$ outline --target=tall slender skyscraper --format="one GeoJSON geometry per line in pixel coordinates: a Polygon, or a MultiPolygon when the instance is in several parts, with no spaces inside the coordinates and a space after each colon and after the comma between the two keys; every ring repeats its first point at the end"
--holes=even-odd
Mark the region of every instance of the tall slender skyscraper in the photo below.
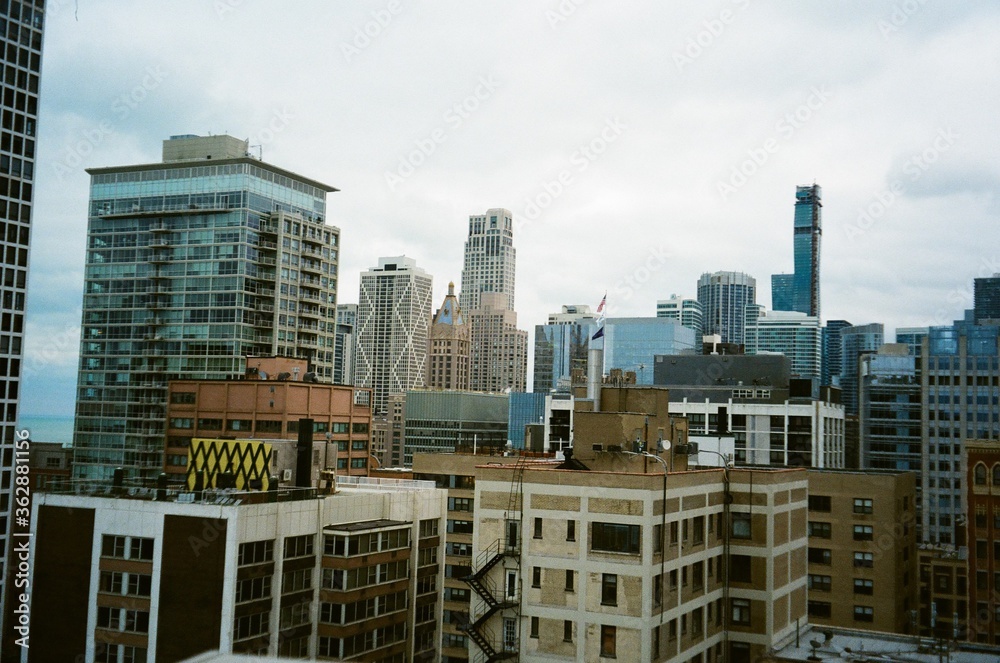
{"type": "Polygon", "coordinates": [[[247,355],[276,355],[310,359],[309,369],[320,377],[332,379],[339,240],[339,229],[325,224],[326,197],[334,188],[248,156],[248,142],[224,135],[204,137],[185,135],[163,141],[163,163],[88,169],[91,179],[77,411],[74,432],[74,474],[80,478],[109,479],[115,467],[122,467],[130,477],[158,476],[163,466],[166,386],[169,379],[225,379],[244,375],[247,355]]]}
{"type": "Polygon", "coordinates": [[[431,319],[432,277],[416,265],[416,260],[403,256],[380,258],[378,266],[362,273],[356,327],[355,384],[373,389],[373,414],[386,413],[388,396],[424,386],[427,367],[429,330],[431,319]]]}
{"type": "Polygon", "coordinates": [[[820,318],[820,254],[822,230],[821,223],[822,201],[821,186],[814,184],[796,187],[793,246],[794,254],[794,265],[792,310],[801,312],[814,317],[820,318]]]}
{"type": "Polygon", "coordinates": [[[507,390],[518,392],[526,392],[527,372],[527,355],[528,335],[526,331],[517,329],[517,313],[506,308],[507,299],[503,293],[483,292],[480,297],[481,307],[467,312],[471,328],[470,369],[470,388],[474,391],[498,393],[507,390]]]}
{"type": "Polygon", "coordinates": [[[481,215],[470,216],[468,236],[465,244],[464,263],[459,301],[462,309],[467,312],[481,308],[481,294],[485,292],[504,293],[506,310],[514,311],[515,273],[516,252],[513,246],[513,230],[512,213],[506,209],[494,208],[481,215]]]}
{"type": "Polygon", "coordinates": [[[744,344],[745,306],[756,303],[756,281],[753,277],[741,272],[724,272],[706,273],[699,278],[697,289],[697,298],[703,309],[703,333],[707,335],[714,334],[720,335],[723,343],[744,344]]]}
{"type": "MultiPolygon", "coordinates": [[[[12,532],[27,531],[27,524],[13,526],[11,507],[16,503],[11,494],[15,476],[14,467],[15,429],[18,416],[23,348],[24,317],[32,211],[41,54],[43,37],[44,2],[35,2],[0,2],[0,23],[5,26],[5,47],[0,53],[5,75],[2,99],[2,137],[0,143],[0,244],[3,250],[3,275],[0,302],[0,420],[2,426],[0,464],[0,588],[0,613],[3,617],[0,658],[14,660],[13,609],[7,598],[8,583],[18,564],[7,564],[12,532]]],[[[24,589],[11,591],[11,598],[24,589]]]]}

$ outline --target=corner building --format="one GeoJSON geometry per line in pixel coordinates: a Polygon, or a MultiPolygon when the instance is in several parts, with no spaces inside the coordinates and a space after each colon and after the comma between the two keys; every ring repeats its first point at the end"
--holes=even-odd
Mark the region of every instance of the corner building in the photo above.
{"type": "Polygon", "coordinates": [[[74,430],[74,474],[79,478],[108,479],[114,467],[123,467],[130,477],[151,478],[162,469],[166,389],[168,379],[226,379],[244,375],[247,355],[308,358],[311,372],[328,380],[333,377],[339,229],[326,224],[326,194],[337,189],[250,157],[247,142],[228,136],[176,136],[163,142],[163,163],[88,169],[91,177],[77,409],[74,430]]]}
{"type": "Polygon", "coordinates": [[[806,614],[806,475],[804,470],[723,469],[673,472],[664,477],[661,465],[646,457],[611,451],[591,453],[581,462],[574,458],[567,465],[539,462],[477,468],[475,487],[476,514],[473,559],[480,560],[472,578],[483,587],[497,588],[496,608],[481,609],[470,616],[471,652],[485,645],[523,661],[601,660],[722,662],[749,663],[780,643],[794,638],[796,622],[806,614]],[[493,642],[472,633],[497,635],[493,642]]]}

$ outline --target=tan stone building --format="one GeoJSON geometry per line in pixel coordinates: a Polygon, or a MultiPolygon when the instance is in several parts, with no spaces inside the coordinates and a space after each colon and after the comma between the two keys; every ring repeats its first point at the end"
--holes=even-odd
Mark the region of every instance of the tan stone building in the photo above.
{"type": "Polygon", "coordinates": [[[808,563],[809,602],[808,606],[809,622],[818,626],[824,625],[898,633],[914,633],[911,612],[918,607],[915,477],[914,473],[876,470],[809,470],[808,563]]]}
{"type": "Polygon", "coordinates": [[[448,295],[434,316],[429,334],[428,371],[426,383],[430,389],[470,390],[470,339],[471,327],[466,320],[454,291],[454,283],[449,283],[448,295]]]}
{"type": "Polygon", "coordinates": [[[751,661],[792,636],[806,609],[806,473],[799,469],[724,469],[672,472],[665,476],[659,460],[622,451],[600,451],[570,470],[570,464],[536,463],[478,466],[476,480],[476,529],[472,552],[476,561],[471,585],[480,597],[470,620],[469,637],[487,656],[506,651],[532,661],[619,659],[641,661],[751,661]]]}
{"type": "Polygon", "coordinates": [[[484,292],[480,294],[480,307],[466,311],[471,328],[471,356],[470,389],[476,391],[500,393],[507,389],[517,392],[525,392],[527,379],[527,355],[528,335],[526,331],[517,329],[517,315],[515,311],[506,308],[507,295],[499,292],[484,292]]]}

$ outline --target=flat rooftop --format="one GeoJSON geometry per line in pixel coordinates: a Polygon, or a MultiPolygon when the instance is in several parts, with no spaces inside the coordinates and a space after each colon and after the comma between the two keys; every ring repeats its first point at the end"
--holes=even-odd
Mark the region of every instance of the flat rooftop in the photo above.
{"type": "Polygon", "coordinates": [[[773,661],[802,661],[831,660],[855,663],[940,663],[945,660],[954,663],[996,663],[1000,658],[1000,648],[970,643],[940,643],[934,639],[880,632],[844,629],[822,626],[808,625],[799,635],[797,645],[795,639],[763,660],[773,661]]]}

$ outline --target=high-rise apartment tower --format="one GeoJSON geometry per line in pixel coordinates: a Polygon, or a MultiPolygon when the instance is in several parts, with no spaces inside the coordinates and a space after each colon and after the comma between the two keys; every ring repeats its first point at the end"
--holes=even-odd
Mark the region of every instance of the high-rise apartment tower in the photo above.
{"type": "Polygon", "coordinates": [[[339,240],[339,229],[325,223],[327,194],[337,189],[250,157],[247,142],[226,135],[203,137],[184,135],[165,140],[162,163],[88,169],[91,178],[77,410],[74,431],[74,474],[82,478],[109,478],[117,466],[130,476],[151,478],[162,471],[166,386],[169,379],[227,379],[245,374],[247,356],[272,355],[307,358],[316,377],[332,378],[339,240]]]}

